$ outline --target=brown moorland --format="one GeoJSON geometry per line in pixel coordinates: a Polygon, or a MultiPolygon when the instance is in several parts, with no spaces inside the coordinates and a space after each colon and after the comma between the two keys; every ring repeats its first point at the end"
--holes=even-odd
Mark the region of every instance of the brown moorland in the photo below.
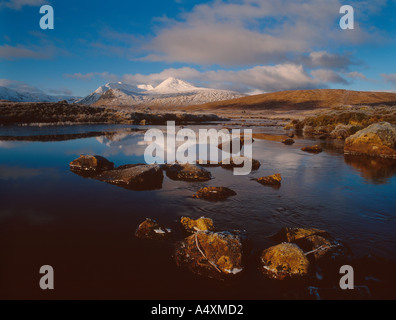
{"type": "Polygon", "coordinates": [[[384,92],[373,92],[353,91],[337,89],[315,89],[311,90],[304,90],[284,91],[250,96],[229,100],[209,103],[182,108],[189,111],[197,111],[238,110],[309,110],[335,107],[345,105],[367,105],[371,106],[382,105],[396,105],[396,93],[384,92]]]}

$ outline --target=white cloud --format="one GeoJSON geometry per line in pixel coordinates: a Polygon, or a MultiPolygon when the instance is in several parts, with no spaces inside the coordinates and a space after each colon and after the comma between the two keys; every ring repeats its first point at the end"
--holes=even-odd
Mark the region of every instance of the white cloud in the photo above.
{"type": "MultiPolygon", "coordinates": [[[[190,67],[164,69],[161,73],[155,73],[146,75],[140,74],[126,74],[121,77],[105,73],[115,81],[123,81],[123,82],[136,85],[141,84],[150,84],[154,86],[169,77],[174,77],[193,82],[202,87],[228,89],[246,93],[254,92],[258,93],[274,91],[322,87],[327,85],[321,80],[310,76],[304,69],[302,65],[288,63],[271,66],[256,66],[251,68],[234,71],[224,70],[200,71],[190,67]]],[[[88,80],[101,73],[92,73],[82,74],[78,73],[73,75],[65,75],[65,76],[83,80],[88,80]]]]}
{"type": "Polygon", "coordinates": [[[346,80],[342,77],[336,72],[332,70],[328,69],[319,69],[311,71],[312,76],[317,79],[321,82],[326,83],[334,83],[349,84],[347,80],[346,80]]]}
{"type": "MultiPolygon", "coordinates": [[[[177,21],[166,19],[163,27],[157,30],[155,37],[143,47],[149,52],[143,59],[152,61],[183,62],[204,65],[238,66],[259,65],[270,63],[283,63],[289,59],[290,54],[299,55],[314,51],[321,47],[338,47],[342,44],[354,44],[367,40],[371,36],[359,27],[357,22],[354,32],[345,32],[339,28],[338,23],[340,17],[339,10],[342,4],[337,0],[306,0],[300,1],[290,0],[268,1],[240,0],[229,3],[220,0],[207,4],[196,5],[191,12],[185,13],[177,21]]],[[[310,56],[312,63],[321,64],[322,67],[329,67],[334,64],[344,66],[348,64],[348,58],[327,54],[320,51],[310,56]]]]}
{"type": "Polygon", "coordinates": [[[396,85],[396,73],[392,73],[394,74],[381,74],[381,77],[386,81],[393,84],[394,85],[396,85]]]}
{"type": "Polygon", "coordinates": [[[9,60],[24,59],[28,58],[35,59],[44,59],[48,58],[52,55],[52,51],[43,50],[39,51],[37,51],[27,48],[24,46],[20,46],[0,45],[0,59],[3,58],[9,60]]]}

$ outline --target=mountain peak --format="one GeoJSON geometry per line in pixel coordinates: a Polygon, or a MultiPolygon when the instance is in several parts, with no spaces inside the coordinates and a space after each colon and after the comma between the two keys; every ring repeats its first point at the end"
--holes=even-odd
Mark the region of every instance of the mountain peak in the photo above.
{"type": "Polygon", "coordinates": [[[191,91],[197,90],[198,88],[187,82],[173,77],[169,77],[153,89],[153,91],[161,93],[173,93],[191,91]]]}

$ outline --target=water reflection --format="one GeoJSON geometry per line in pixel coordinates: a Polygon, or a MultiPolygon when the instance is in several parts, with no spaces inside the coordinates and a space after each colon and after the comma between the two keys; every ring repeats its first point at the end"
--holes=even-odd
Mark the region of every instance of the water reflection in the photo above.
{"type": "Polygon", "coordinates": [[[361,156],[353,155],[345,155],[344,159],[347,164],[351,166],[361,174],[361,176],[369,182],[376,184],[383,184],[387,183],[389,179],[396,174],[396,160],[376,157],[361,156]]]}

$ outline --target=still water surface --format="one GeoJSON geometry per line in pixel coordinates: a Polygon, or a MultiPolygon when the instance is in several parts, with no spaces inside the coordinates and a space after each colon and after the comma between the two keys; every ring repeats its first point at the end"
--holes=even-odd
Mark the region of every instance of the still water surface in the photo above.
{"type": "MultiPolygon", "coordinates": [[[[245,230],[252,241],[252,252],[258,252],[274,244],[268,237],[284,227],[313,227],[323,229],[348,243],[357,258],[370,253],[396,261],[396,164],[391,161],[344,156],[338,143],[298,139],[294,145],[286,146],[279,142],[256,139],[253,145],[253,157],[261,162],[261,168],[247,176],[233,176],[232,171],[221,168],[208,168],[214,177],[211,181],[194,183],[164,179],[162,189],[151,191],[133,191],[76,175],[69,170],[69,162],[83,154],[95,154],[103,156],[118,165],[144,162],[143,154],[146,146],[143,142],[143,128],[119,126],[72,126],[68,127],[20,128],[0,128],[0,191],[0,298],[115,299],[236,299],[290,298],[283,284],[269,284],[261,278],[254,259],[247,267],[239,280],[231,284],[202,278],[176,266],[173,257],[174,240],[164,241],[145,241],[134,238],[135,228],[147,217],[155,219],[161,224],[175,230],[176,236],[182,238],[179,222],[181,216],[196,218],[203,216],[211,218],[220,230],[236,229],[245,230]],[[202,186],[220,186],[232,188],[238,195],[223,202],[209,202],[191,197],[202,186]],[[77,134],[102,130],[117,132],[63,141],[14,141],[10,136],[30,136],[46,134],[77,134]],[[38,285],[40,267],[46,264],[53,266],[55,273],[55,290],[41,291],[38,285]],[[250,179],[273,174],[282,173],[282,186],[278,189],[263,186],[250,179]],[[300,151],[301,147],[321,142],[325,152],[315,155],[300,151]]],[[[253,132],[283,133],[280,128],[253,127],[253,132]]],[[[195,131],[203,126],[188,126],[195,131]]]]}

